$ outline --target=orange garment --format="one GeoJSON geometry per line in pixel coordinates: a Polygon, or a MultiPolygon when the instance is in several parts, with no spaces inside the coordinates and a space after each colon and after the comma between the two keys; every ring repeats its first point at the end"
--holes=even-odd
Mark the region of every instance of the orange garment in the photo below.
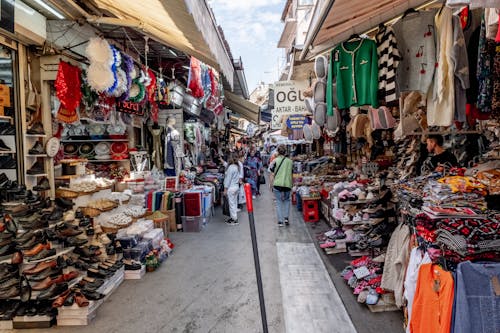
{"type": "Polygon", "coordinates": [[[412,310],[410,325],[410,333],[450,333],[454,293],[454,281],[451,273],[444,270],[439,265],[429,264],[422,264],[419,271],[415,295],[412,310]]]}

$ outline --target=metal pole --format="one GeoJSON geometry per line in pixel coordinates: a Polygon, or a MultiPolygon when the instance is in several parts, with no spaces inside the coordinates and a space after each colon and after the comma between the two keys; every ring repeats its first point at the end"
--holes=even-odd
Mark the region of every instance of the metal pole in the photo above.
{"type": "Polygon", "coordinates": [[[256,235],[254,218],[253,211],[252,192],[250,184],[246,183],[244,186],[246,199],[247,208],[249,219],[249,223],[252,243],[254,262],[256,274],[257,283],[259,300],[260,306],[261,317],[263,329],[263,333],[268,333],[267,319],[264,298],[262,283],[258,250],[256,235]]]}

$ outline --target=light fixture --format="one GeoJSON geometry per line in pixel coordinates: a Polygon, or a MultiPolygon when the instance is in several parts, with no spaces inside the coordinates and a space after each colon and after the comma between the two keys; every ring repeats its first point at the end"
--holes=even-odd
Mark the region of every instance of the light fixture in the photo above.
{"type": "Polygon", "coordinates": [[[177,55],[172,49],[168,49],[169,52],[175,57],[177,57],[177,55]]]}
{"type": "Polygon", "coordinates": [[[65,19],[65,17],[58,11],[44,2],[43,0],[32,0],[36,3],[55,16],[59,19],[65,19]]]}

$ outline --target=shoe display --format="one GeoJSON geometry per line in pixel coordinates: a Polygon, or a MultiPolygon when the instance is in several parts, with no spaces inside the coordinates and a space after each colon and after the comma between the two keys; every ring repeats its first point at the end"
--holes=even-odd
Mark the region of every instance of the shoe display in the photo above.
{"type": "Polygon", "coordinates": [[[13,149],[5,144],[5,143],[1,138],[0,140],[0,152],[5,152],[12,151],[13,149]]]}
{"type": "Polygon", "coordinates": [[[45,172],[44,166],[39,162],[37,161],[31,166],[32,167],[25,172],[30,175],[39,174],[44,174],[45,172]]]}
{"type": "Polygon", "coordinates": [[[43,135],[45,134],[42,123],[40,122],[36,122],[27,130],[27,134],[34,135],[43,135]]]}
{"type": "Polygon", "coordinates": [[[41,155],[45,154],[45,151],[43,146],[41,142],[40,141],[36,141],[32,148],[29,149],[28,154],[31,155],[41,155]]]}
{"type": "Polygon", "coordinates": [[[23,274],[28,275],[32,275],[41,273],[41,272],[50,268],[55,268],[57,265],[57,261],[55,260],[51,260],[53,261],[47,261],[38,263],[37,265],[31,268],[23,270],[23,274]]]}
{"type": "Polygon", "coordinates": [[[68,289],[68,284],[64,282],[64,283],[57,284],[53,284],[48,288],[40,293],[37,297],[37,300],[41,300],[52,299],[60,295],[65,291],[68,289]]]}
{"type": "Polygon", "coordinates": [[[49,190],[50,189],[50,185],[49,181],[47,177],[42,177],[38,182],[36,186],[33,187],[33,190],[38,192],[43,191],[49,190]]]}
{"type": "Polygon", "coordinates": [[[56,255],[56,250],[54,249],[48,249],[46,248],[42,250],[42,251],[35,255],[26,259],[29,261],[34,261],[47,258],[56,255]]]}

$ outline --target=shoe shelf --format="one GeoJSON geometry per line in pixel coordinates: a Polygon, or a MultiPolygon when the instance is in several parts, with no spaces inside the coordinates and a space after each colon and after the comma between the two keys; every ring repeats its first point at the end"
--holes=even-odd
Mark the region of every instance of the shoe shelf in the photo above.
{"type": "Polygon", "coordinates": [[[12,154],[16,154],[16,151],[0,151],[0,155],[12,154]]]}
{"type": "Polygon", "coordinates": [[[31,177],[43,177],[43,176],[47,177],[49,175],[46,173],[41,173],[39,174],[26,174],[26,176],[31,177]]]}
{"type": "MultiPolygon", "coordinates": [[[[55,255],[44,258],[37,260],[29,261],[25,259],[24,258],[23,265],[29,266],[27,265],[33,265],[38,263],[52,260],[57,258],[62,255],[67,254],[73,251],[75,247],[69,247],[65,248],[60,250],[60,249],[55,250],[57,251],[55,255]]],[[[25,268],[27,267],[23,267],[23,269],[25,268]]]]}
{"type": "Polygon", "coordinates": [[[37,138],[44,138],[48,135],[44,134],[27,134],[24,136],[28,137],[37,138]]]}
{"type": "Polygon", "coordinates": [[[41,157],[47,157],[47,154],[28,154],[25,156],[30,157],[38,158],[41,157]]]}

